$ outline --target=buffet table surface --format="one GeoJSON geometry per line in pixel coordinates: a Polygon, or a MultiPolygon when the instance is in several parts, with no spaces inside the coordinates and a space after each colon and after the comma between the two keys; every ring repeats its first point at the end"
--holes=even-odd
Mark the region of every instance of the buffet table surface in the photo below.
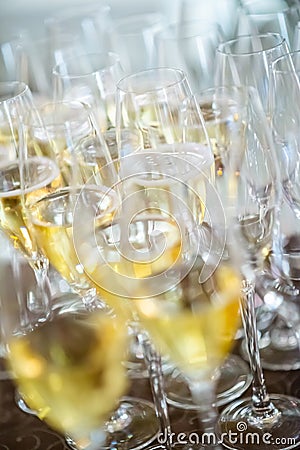
{"type": "MultiPolygon", "coordinates": [[[[52,430],[43,422],[36,417],[22,412],[16,405],[14,398],[14,385],[12,381],[7,379],[1,379],[0,384],[0,450],[61,450],[70,448],[65,442],[64,438],[58,433],[52,430]]],[[[281,372],[264,371],[268,389],[270,393],[280,393],[300,397],[300,371],[281,372]]],[[[197,429],[197,420],[195,412],[178,409],[174,408],[170,408],[170,413],[172,424],[172,428],[175,433],[183,432],[197,429]]],[[[150,389],[147,380],[134,379],[129,395],[131,394],[140,398],[151,399],[150,389]]],[[[245,394],[245,396],[249,395],[249,389],[245,394]]],[[[3,361],[1,361],[1,366],[3,369],[3,361]]]]}

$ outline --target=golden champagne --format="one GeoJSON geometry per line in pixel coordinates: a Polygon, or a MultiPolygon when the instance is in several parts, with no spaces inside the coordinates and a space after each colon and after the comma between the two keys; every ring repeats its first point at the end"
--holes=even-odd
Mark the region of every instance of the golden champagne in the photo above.
{"type": "Polygon", "coordinates": [[[129,107],[126,111],[124,104],[123,118],[125,128],[137,130],[141,132],[143,139],[143,143],[144,149],[153,148],[160,144],[170,144],[182,142],[182,127],[180,123],[180,119],[177,107],[171,107],[162,100],[162,101],[156,104],[150,103],[140,104],[138,109],[136,105],[125,105],[129,107]]]}
{"type": "Polygon", "coordinates": [[[127,387],[126,374],[122,364],[126,349],[126,330],[120,320],[100,313],[91,314],[65,314],[55,317],[52,321],[46,322],[27,334],[13,337],[9,343],[9,353],[10,365],[21,393],[29,407],[39,412],[40,418],[46,421],[49,425],[63,433],[67,433],[76,439],[87,436],[90,431],[101,428],[115,406],[120,396],[124,394],[127,387]]]}
{"type": "Polygon", "coordinates": [[[32,257],[37,250],[35,242],[32,236],[30,224],[28,220],[26,211],[29,204],[42,197],[55,188],[59,182],[59,171],[55,163],[48,158],[40,157],[33,157],[28,159],[25,166],[24,173],[28,174],[31,180],[26,181],[26,187],[23,192],[21,191],[20,174],[20,170],[18,161],[14,161],[5,165],[0,167],[0,225],[2,229],[14,245],[17,248],[23,252],[25,256],[32,257]]]}
{"type": "Polygon", "coordinates": [[[160,351],[167,356],[187,375],[206,370],[211,373],[220,365],[230,350],[233,339],[240,323],[239,312],[239,302],[241,281],[236,271],[223,261],[208,280],[200,283],[199,279],[204,261],[197,255],[189,272],[184,272],[185,249],[182,243],[179,231],[172,221],[159,218],[151,220],[149,218],[132,223],[129,235],[130,250],[122,246],[122,234],[113,228],[118,224],[98,231],[98,240],[102,253],[99,265],[94,267],[84,266],[103,297],[111,306],[117,309],[118,305],[131,302],[145,327],[149,332],[160,351]],[[163,275],[165,271],[165,278],[160,278],[161,292],[157,290],[157,275],[163,275]],[[155,251],[156,243],[160,251],[155,251]],[[159,245],[162,238],[163,245],[159,245]],[[119,242],[115,241],[119,236],[119,242]]]}
{"type": "MultiPolygon", "coordinates": [[[[50,194],[40,199],[31,205],[29,212],[31,219],[33,232],[39,247],[47,257],[51,263],[57,270],[69,283],[72,287],[84,289],[88,288],[89,284],[82,265],[78,258],[73,241],[73,214],[76,202],[80,198],[81,188],[70,188],[61,189],[50,194]]],[[[110,221],[114,206],[114,198],[110,196],[105,196],[105,201],[103,201],[103,191],[95,186],[85,187],[84,194],[84,200],[92,205],[97,209],[98,219],[97,223],[104,221],[110,221]]],[[[86,226],[83,222],[82,227],[86,226]]]]}

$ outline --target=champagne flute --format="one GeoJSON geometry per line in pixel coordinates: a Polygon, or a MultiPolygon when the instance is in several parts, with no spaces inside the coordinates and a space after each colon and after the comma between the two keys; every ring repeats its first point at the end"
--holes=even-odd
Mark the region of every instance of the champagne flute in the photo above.
{"type": "Polygon", "coordinates": [[[183,142],[183,127],[182,118],[180,111],[184,110],[187,101],[189,101],[192,92],[187,78],[185,74],[182,70],[167,67],[150,69],[129,75],[120,80],[117,85],[116,102],[116,137],[119,150],[119,156],[121,157],[129,153],[127,145],[124,149],[124,143],[121,134],[123,130],[132,130],[140,135],[142,140],[142,148],[147,149],[156,147],[160,144],[170,144],[178,142],[183,142]]]}
{"type": "MultiPolygon", "coordinates": [[[[0,211],[0,222],[1,228],[12,243],[27,259],[34,271],[39,289],[40,307],[45,313],[49,307],[48,286],[48,279],[47,274],[49,262],[39,250],[34,237],[31,232],[26,215],[26,205],[32,197],[39,198],[55,184],[59,182],[59,171],[55,161],[37,153],[34,148],[27,149],[24,143],[25,138],[21,123],[27,112],[35,110],[31,93],[27,85],[21,82],[0,83],[1,98],[0,107],[1,147],[2,151],[1,162],[0,211]]],[[[39,306],[36,301],[35,307],[39,306]]]]}
{"type": "Polygon", "coordinates": [[[55,101],[72,100],[77,100],[85,103],[91,107],[95,116],[97,125],[102,132],[108,130],[115,125],[115,100],[116,84],[123,75],[123,70],[121,66],[119,56],[111,51],[104,53],[96,53],[82,54],[82,56],[66,58],[62,63],[57,65],[53,70],[54,96],[55,101]]]}
{"type": "MultiPolygon", "coordinates": [[[[85,250],[80,243],[80,224],[78,220],[77,248],[84,264],[87,255],[94,254],[99,261],[92,272],[86,264],[87,271],[109,303],[131,302],[142,322],[163,354],[167,355],[182,372],[189,382],[195,403],[206,418],[205,432],[213,432],[216,413],[212,408],[213,397],[212,374],[228,352],[239,321],[238,312],[239,307],[240,281],[229,261],[222,261],[223,240],[221,227],[215,237],[212,222],[218,213],[222,217],[222,208],[207,177],[207,172],[213,157],[200,145],[177,144],[174,151],[174,146],[163,146],[156,152],[147,151],[130,155],[120,160],[120,190],[123,194],[121,206],[110,225],[94,229],[92,217],[89,222],[94,234],[90,233],[89,248],[85,250]],[[213,216],[206,205],[206,194],[211,199],[214,210],[213,216]],[[210,333],[215,324],[219,332],[210,333]],[[215,310],[209,301],[215,299],[215,310]],[[212,220],[205,226],[205,218],[212,220]],[[207,263],[202,260],[201,253],[207,263]]],[[[163,429],[167,436],[171,431],[163,429]]]]}
{"type": "MultiPolygon", "coordinates": [[[[73,212],[75,205],[82,200],[95,210],[99,223],[109,222],[118,204],[118,196],[113,190],[109,190],[109,196],[104,195],[108,192],[107,185],[114,183],[115,167],[113,163],[109,164],[109,154],[103,140],[98,136],[93,127],[88,111],[84,105],[74,102],[68,103],[64,102],[47,105],[39,111],[41,114],[36,122],[36,116],[29,118],[25,125],[28,139],[33,140],[36,146],[40,146],[44,149],[51,144],[55,149],[64,184],[43,197],[31,202],[27,210],[33,232],[40,248],[49,259],[55,269],[65,278],[75,291],[79,293],[81,299],[70,304],[59,305],[61,310],[74,311],[83,308],[79,306],[83,304],[89,312],[96,309],[109,309],[98,295],[95,288],[87,277],[74,247],[73,212]],[[80,195],[84,187],[84,195],[80,195]]],[[[146,401],[129,397],[121,403],[105,426],[107,446],[114,442],[125,442],[135,447],[143,447],[155,438],[157,431],[157,421],[152,404],[146,401]]],[[[70,445],[76,445],[72,440],[70,438],[70,445]]]]}
{"type": "MultiPolygon", "coordinates": [[[[127,386],[126,372],[122,364],[127,344],[125,323],[121,314],[113,316],[102,310],[91,312],[85,310],[69,311],[53,311],[42,323],[38,315],[31,312],[25,295],[16,299],[12,297],[0,299],[1,315],[3,319],[3,330],[7,347],[7,367],[13,372],[15,384],[25,397],[29,406],[38,412],[40,419],[46,421],[50,427],[64,434],[68,434],[78,445],[79,449],[101,449],[105,444],[104,424],[122,395],[126,394],[127,386]]],[[[21,272],[15,272],[15,284],[20,286],[24,281],[21,272]]],[[[26,289],[23,283],[24,295],[26,289]]],[[[35,302],[33,296],[30,301],[35,302]]]]}
{"type": "MultiPolygon", "coordinates": [[[[265,293],[266,301],[272,305],[272,295],[278,304],[274,311],[276,315],[271,328],[262,337],[264,345],[261,351],[262,366],[272,369],[299,369],[299,336],[297,328],[297,308],[294,303],[297,296],[298,284],[296,270],[298,255],[298,233],[299,207],[299,185],[297,176],[299,160],[299,134],[298,130],[299,112],[297,100],[300,96],[299,77],[300,59],[299,52],[293,52],[276,59],[272,65],[272,82],[270,92],[270,117],[275,145],[280,168],[280,173],[284,196],[281,213],[281,232],[283,244],[283,263],[285,267],[286,277],[282,276],[280,285],[273,288],[271,294],[265,293]],[[287,290],[290,280],[295,286],[295,292],[287,290]]],[[[271,254],[269,259],[270,270],[276,273],[276,268],[271,254]]]]}
{"type": "Polygon", "coordinates": [[[162,29],[165,25],[166,19],[161,13],[156,12],[152,13],[135,14],[125,17],[113,20],[111,30],[111,35],[112,49],[119,55],[126,74],[129,74],[154,67],[155,63],[155,49],[154,40],[156,33],[162,29]]]}
{"type": "MultiPolygon", "coordinates": [[[[235,87],[237,94],[230,105],[234,109],[234,101],[243,106],[239,114],[235,116],[235,121],[243,124],[244,146],[231,145],[230,152],[224,153],[224,159],[228,158],[228,172],[221,170],[220,177],[227,188],[226,199],[226,206],[228,226],[234,230],[234,238],[240,252],[245,252],[241,264],[241,272],[244,278],[244,286],[241,307],[250,366],[253,376],[251,398],[238,400],[227,406],[221,414],[219,422],[224,439],[222,444],[228,448],[237,449],[244,448],[243,440],[246,433],[256,433],[256,440],[248,443],[250,448],[265,448],[264,436],[268,432],[273,439],[272,444],[274,448],[283,449],[295,447],[299,444],[299,431],[300,403],[298,399],[282,395],[268,395],[261,366],[254,307],[254,296],[255,278],[259,279],[266,255],[271,251],[277,264],[281,264],[282,250],[279,234],[279,210],[281,203],[281,187],[275,149],[268,123],[256,90],[252,87],[244,88],[235,87]],[[238,432],[238,438],[234,443],[230,437],[230,432],[238,432]],[[293,439],[291,447],[284,439],[287,435],[293,439]],[[238,424],[242,422],[246,425],[241,429],[238,424]]],[[[217,114],[222,103],[222,94],[226,88],[220,88],[220,103],[217,96],[213,99],[217,114]]]]}
{"type": "Polygon", "coordinates": [[[180,68],[186,73],[190,82],[194,92],[210,87],[214,86],[213,74],[215,70],[216,48],[224,39],[220,26],[213,22],[208,22],[204,20],[193,20],[186,22],[180,22],[167,26],[155,35],[156,59],[156,66],[161,67],[166,66],[180,68]]]}
{"type": "Polygon", "coordinates": [[[44,194],[41,198],[32,198],[27,205],[27,212],[33,234],[40,249],[57,271],[80,296],[79,302],[83,302],[87,309],[101,307],[102,303],[98,297],[96,291],[87,281],[73,249],[72,240],[72,211],[73,203],[76,199],[76,193],[87,181],[97,189],[91,189],[87,201],[92,202],[99,206],[99,212],[109,215],[114,206],[114,198],[106,205],[101,204],[102,191],[99,185],[104,186],[107,182],[112,183],[104,177],[113,176],[100,168],[111,161],[109,153],[104,141],[94,128],[93,122],[88,108],[79,101],[48,103],[35,110],[33,114],[28,114],[23,125],[27,148],[34,148],[36,153],[55,159],[59,168],[60,182],[52,188],[48,195],[44,194]]]}
{"type": "Polygon", "coordinates": [[[216,63],[215,86],[224,86],[228,85],[245,86],[252,86],[256,88],[259,94],[265,112],[268,113],[268,101],[270,78],[270,66],[273,60],[289,51],[285,38],[276,33],[264,33],[264,34],[241,36],[229,41],[221,43],[217,50],[216,63]]]}

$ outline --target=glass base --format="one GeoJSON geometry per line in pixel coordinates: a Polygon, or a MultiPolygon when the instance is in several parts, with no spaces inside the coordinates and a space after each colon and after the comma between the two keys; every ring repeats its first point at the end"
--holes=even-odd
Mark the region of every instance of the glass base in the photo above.
{"type": "MultiPolygon", "coordinates": [[[[235,355],[230,355],[219,369],[218,377],[216,387],[216,406],[222,406],[234,400],[242,395],[247,390],[251,383],[252,379],[248,365],[239,357],[235,355]]],[[[165,391],[167,396],[167,400],[169,404],[178,408],[185,409],[196,410],[197,406],[193,403],[188,386],[184,379],[176,369],[172,374],[165,376],[165,391]]]]}
{"type": "Polygon", "coordinates": [[[222,441],[222,445],[233,450],[274,450],[286,450],[294,448],[300,445],[300,400],[296,398],[277,394],[274,394],[269,397],[277,412],[273,418],[269,417],[264,419],[258,418],[253,414],[251,399],[247,398],[236,402],[226,408],[221,414],[219,418],[219,434],[222,441]]]}
{"type": "Polygon", "coordinates": [[[16,390],[15,393],[15,401],[20,410],[28,414],[36,416],[38,415],[37,411],[30,408],[22,397],[18,390],[16,390]]]}
{"type": "MultiPolygon", "coordinates": [[[[115,411],[109,422],[104,425],[103,431],[105,435],[103,444],[96,450],[110,450],[116,448],[119,450],[138,450],[148,446],[155,440],[159,431],[159,422],[156,416],[153,404],[143,399],[126,397],[122,398],[117,411],[115,411]]],[[[71,448],[75,450],[83,450],[83,448],[67,436],[66,441],[71,448]]]]}

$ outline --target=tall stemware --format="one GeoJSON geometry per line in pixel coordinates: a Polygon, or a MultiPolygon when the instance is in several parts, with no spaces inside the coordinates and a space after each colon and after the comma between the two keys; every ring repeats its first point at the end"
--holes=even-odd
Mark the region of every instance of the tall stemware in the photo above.
{"type": "Polygon", "coordinates": [[[297,23],[300,17],[299,5],[295,4],[290,5],[283,3],[282,7],[279,9],[269,11],[267,7],[260,10],[245,7],[240,9],[240,13],[238,25],[237,35],[243,35],[247,34],[252,35],[256,35],[271,32],[280,34],[286,41],[289,47],[292,48],[293,46],[294,31],[297,23]]]}
{"type": "Polygon", "coordinates": [[[166,19],[161,13],[155,12],[151,13],[134,14],[116,19],[112,22],[111,35],[112,48],[120,57],[122,65],[126,74],[129,74],[155,67],[155,51],[154,40],[156,33],[162,29],[165,25],[166,19]]]}
{"type": "MultiPolygon", "coordinates": [[[[298,175],[299,157],[299,110],[298,101],[300,97],[300,86],[299,82],[300,66],[300,52],[293,52],[282,56],[272,63],[272,82],[270,92],[270,118],[275,146],[280,168],[280,174],[284,197],[281,212],[281,231],[283,246],[283,263],[285,267],[286,277],[282,277],[280,286],[274,286],[270,296],[266,295],[267,299],[273,295],[278,302],[277,315],[272,327],[263,337],[265,346],[261,349],[262,362],[266,368],[288,370],[288,368],[295,369],[299,368],[299,337],[297,319],[299,312],[296,305],[297,291],[290,291],[286,289],[290,279],[298,289],[297,263],[299,256],[298,248],[299,232],[298,234],[300,204],[298,175]]],[[[271,254],[269,260],[271,270],[276,271],[271,254]]]]}
{"type": "MultiPolygon", "coordinates": [[[[214,196],[214,191],[207,176],[207,166],[211,166],[212,156],[204,146],[192,144],[177,144],[158,147],[157,151],[147,151],[129,155],[120,159],[120,179],[118,186],[122,201],[120,207],[111,223],[95,230],[91,216],[89,221],[90,237],[87,250],[80,243],[82,211],[77,216],[77,248],[84,264],[88,255],[93,254],[97,263],[92,271],[85,265],[86,270],[107,300],[112,303],[130,303],[159,350],[171,359],[189,381],[194,401],[202,417],[206,432],[214,433],[216,412],[213,408],[212,372],[221,363],[229,348],[238,323],[240,280],[228,260],[223,262],[222,255],[225,239],[221,232],[215,243],[213,222],[218,214],[221,225],[222,208],[214,196]],[[211,215],[208,196],[215,213],[211,215]],[[219,330],[215,333],[208,332],[215,326],[219,330]],[[216,309],[210,308],[213,297],[216,309]]],[[[168,448],[172,436],[169,428],[162,428],[168,448]]]]}
{"type": "MultiPolygon", "coordinates": [[[[102,449],[105,445],[105,434],[103,430],[107,419],[122,395],[126,394],[128,387],[125,370],[122,364],[127,344],[125,323],[121,314],[113,316],[102,310],[90,312],[83,310],[52,311],[47,320],[41,321],[42,314],[34,314],[28,303],[29,289],[26,285],[25,275],[21,270],[14,273],[13,281],[16,286],[22,287],[23,291],[22,295],[17,297],[11,296],[0,299],[2,329],[7,349],[7,367],[13,372],[15,385],[24,396],[31,408],[39,412],[39,417],[60,433],[70,435],[80,449],[102,449]]],[[[31,291],[31,303],[35,302],[31,291]]]]}
{"type": "MultiPolygon", "coordinates": [[[[35,274],[40,294],[40,306],[44,312],[49,308],[48,269],[49,261],[40,251],[32,234],[26,215],[26,204],[33,195],[37,198],[43,194],[45,190],[50,189],[52,185],[58,183],[59,171],[55,161],[38,153],[34,147],[27,149],[25,142],[24,131],[22,127],[22,121],[27,114],[35,109],[31,93],[27,85],[21,82],[0,83],[1,100],[0,105],[1,153],[0,223],[2,229],[15,248],[22,252],[33,269],[35,274]]],[[[38,301],[34,305],[37,307],[38,301]]]]}
{"type": "MultiPolygon", "coordinates": [[[[206,132],[204,121],[201,113],[192,95],[187,77],[182,70],[170,68],[156,68],[130,75],[122,79],[117,85],[117,114],[116,118],[117,138],[120,129],[134,130],[142,135],[144,150],[150,148],[159,152],[163,149],[163,145],[167,144],[176,147],[179,143],[194,144],[200,141],[204,150],[211,152],[209,138],[206,132]]],[[[232,399],[237,397],[249,384],[250,380],[246,365],[241,359],[230,357],[227,363],[220,367],[219,376],[219,387],[217,401],[223,403],[229,400],[228,393],[232,399]],[[228,368],[230,373],[228,377],[228,368]]],[[[176,370],[172,375],[165,374],[165,384],[168,401],[177,407],[184,408],[196,408],[191,403],[190,397],[185,384],[180,376],[176,376],[176,370]]],[[[119,137],[118,141],[120,158],[136,150],[119,137]]]]}
{"type": "Polygon", "coordinates": [[[264,34],[240,36],[232,40],[220,44],[217,50],[216,63],[215,86],[224,86],[228,85],[245,86],[252,86],[256,88],[259,94],[265,112],[268,113],[268,99],[270,79],[270,66],[273,60],[282,55],[288,52],[289,48],[284,38],[280,35],[276,33],[264,33],[264,34]]]}
{"type": "Polygon", "coordinates": [[[224,40],[221,28],[217,23],[203,20],[192,20],[187,22],[179,22],[165,27],[155,35],[156,63],[157,67],[174,67],[182,69],[187,75],[194,92],[210,87],[214,86],[214,80],[212,75],[215,71],[216,47],[224,40]]]}
{"type": "MultiPolygon", "coordinates": [[[[100,173],[101,165],[104,166],[111,161],[109,153],[104,141],[94,127],[88,108],[81,103],[75,102],[59,102],[49,103],[35,109],[34,113],[29,113],[24,120],[23,127],[26,147],[29,151],[33,147],[36,153],[56,161],[59,172],[60,181],[49,190],[48,195],[52,198],[52,202],[46,203],[45,212],[42,206],[38,207],[34,213],[34,205],[43,205],[43,199],[47,198],[47,192],[40,198],[33,198],[28,202],[26,209],[32,232],[34,233],[39,248],[58,272],[80,296],[80,301],[88,308],[100,307],[101,303],[94,288],[90,286],[85,279],[70,242],[71,234],[68,229],[68,219],[63,216],[69,214],[69,209],[72,204],[72,192],[88,181],[94,185],[105,185],[104,172],[100,173]],[[65,196],[60,196],[60,192],[65,192],[65,196]],[[53,227],[55,223],[58,228],[53,227]]],[[[90,195],[97,204],[97,191],[90,195]]],[[[108,215],[110,206],[108,203],[106,212],[108,215]]]]}
{"type": "Polygon", "coordinates": [[[106,52],[102,53],[87,53],[77,57],[72,57],[65,59],[62,63],[57,65],[53,70],[54,96],[55,101],[72,100],[77,100],[86,103],[93,110],[99,129],[103,132],[115,126],[115,100],[116,84],[123,75],[123,70],[121,66],[119,56],[111,52],[106,52]]]}
{"type": "MultiPolygon", "coordinates": [[[[39,116],[30,117],[24,125],[27,132],[27,139],[42,150],[50,146],[54,150],[58,163],[63,184],[47,193],[41,198],[31,201],[26,210],[31,223],[32,231],[40,248],[49,259],[53,266],[68,282],[81,297],[73,302],[58,305],[61,311],[76,311],[84,308],[88,311],[99,309],[110,310],[97,293],[95,288],[86,276],[73,244],[73,211],[77,203],[81,200],[95,210],[99,224],[109,222],[119,202],[116,194],[112,189],[106,197],[108,187],[115,181],[115,165],[111,161],[109,153],[104,140],[97,134],[88,110],[83,104],[76,102],[59,102],[49,104],[38,110],[39,116]],[[80,194],[84,187],[84,197],[80,194]]],[[[133,448],[146,446],[155,438],[158,426],[153,405],[145,401],[127,397],[118,406],[104,428],[106,436],[106,446],[110,446],[114,442],[124,442],[133,448]]],[[[67,440],[71,446],[77,445],[71,438],[67,440]]]]}
{"type": "Polygon", "coordinates": [[[125,145],[122,136],[122,131],[126,130],[133,131],[140,136],[143,149],[151,148],[155,148],[160,144],[170,144],[178,142],[183,142],[183,134],[182,119],[180,112],[192,94],[190,86],[186,75],[182,70],[166,67],[164,68],[155,68],[135,73],[122,78],[117,84],[116,103],[116,135],[119,152],[119,156],[122,157],[130,152],[130,145],[125,145]]]}
{"type": "MultiPolygon", "coordinates": [[[[220,417],[219,423],[223,438],[223,443],[227,448],[243,449],[247,433],[256,433],[256,439],[247,444],[251,448],[265,448],[264,436],[267,432],[273,438],[272,445],[279,449],[293,448],[299,444],[299,431],[300,403],[298,399],[283,395],[267,394],[261,365],[254,307],[254,299],[255,279],[260,277],[265,257],[272,250],[275,259],[281,262],[282,250],[278,237],[279,229],[279,212],[281,197],[281,188],[276,154],[269,126],[256,90],[252,87],[244,88],[232,87],[230,93],[231,100],[226,107],[233,111],[239,105],[239,113],[234,115],[234,120],[231,125],[236,131],[236,141],[232,141],[231,146],[219,149],[220,157],[219,178],[216,182],[222,189],[228,226],[234,231],[234,244],[238,247],[242,257],[240,266],[244,281],[243,294],[241,298],[241,309],[244,326],[250,365],[253,374],[252,397],[236,401],[225,408],[220,417]],[[229,432],[237,432],[238,438],[233,443],[229,432]],[[242,127],[243,141],[238,138],[242,127]],[[284,438],[288,435],[291,439],[288,444],[284,438]],[[246,424],[241,428],[238,423],[246,424]],[[228,169],[226,173],[226,160],[228,169]]],[[[224,93],[228,92],[229,87],[217,88],[212,105],[216,112],[214,116],[218,117],[220,109],[224,108],[224,93]]]]}

